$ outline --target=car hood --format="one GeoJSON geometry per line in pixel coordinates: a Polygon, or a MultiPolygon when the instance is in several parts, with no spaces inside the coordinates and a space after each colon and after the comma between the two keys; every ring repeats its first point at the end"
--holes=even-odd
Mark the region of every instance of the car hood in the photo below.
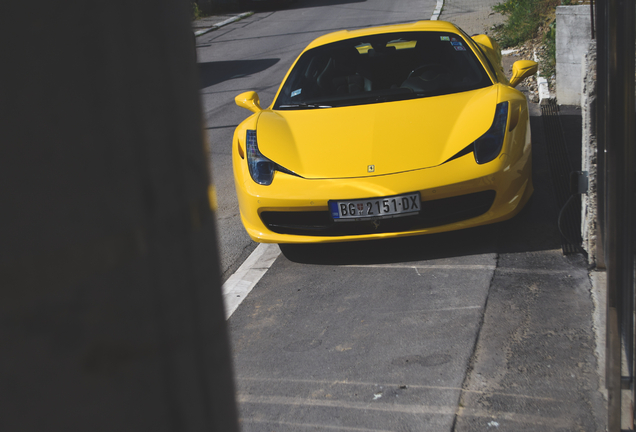
{"type": "Polygon", "coordinates": [[[305,178],[347,178],[384,175],[437,166],[445,162],[487,131],[492,123],[497,102],[497,89],[495,85],[484,89],[442,96],[346,107],[272,111],[268,110],[261,112],[257,125],[257,140],[261,153],[283,167],[305,178]]]}

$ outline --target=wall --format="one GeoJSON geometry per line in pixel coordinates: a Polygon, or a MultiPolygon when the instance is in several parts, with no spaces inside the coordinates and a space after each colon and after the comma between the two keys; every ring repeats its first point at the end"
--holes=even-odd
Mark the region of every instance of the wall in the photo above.
{"type": "Polygon", "coordinates": [[[564,105],[581,105],[581,86],[583,58],[588,49],[588,44],[591,39],[590,6],[585,4],[578,6],[557,6],[556,11],[556,95],[558,103],[564,105]]]}

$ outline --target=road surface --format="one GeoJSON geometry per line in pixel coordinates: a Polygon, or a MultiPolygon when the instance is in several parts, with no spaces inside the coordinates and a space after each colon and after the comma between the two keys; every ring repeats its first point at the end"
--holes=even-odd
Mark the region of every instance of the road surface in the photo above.
{"type": "MultiPolygon", "coordinates": [[[[535,195],[531,206],[511,222],[464,231],[389,241],[286,247],[229,319],[242,431],[422,431],[489,430],[603,430],[597,381],[587,273],[582,257],[562,257],[542,133],[539,111],[535,105],[533,115],[535,195]]],[[[256,247],[241,228],[231,172],[230,144],[234,127],[250,113],[234,105],[233,96],[250,89],[259,92],[263,106],[269,105],[282,78],[300,51],[315,37],[334,30],[429,19],[437,2],[420,0],[300,0],[288,9],[259,13],[201,37],[197,41],[206,127],[210,137],[213,174],[219,197],[219,233],[224,279],[228,278],[256,247]]],[[[452,11],[461,16],[462,5],[454,1],[452,11]]]]}

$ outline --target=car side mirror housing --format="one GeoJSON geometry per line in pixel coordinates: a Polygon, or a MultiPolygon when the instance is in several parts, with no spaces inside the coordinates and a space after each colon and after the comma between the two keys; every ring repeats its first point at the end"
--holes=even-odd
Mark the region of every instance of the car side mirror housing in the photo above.
{"type": "Polygon", "coordinates": [[[246,109],[255,113],[262,111],[258,94],[253,91],[249,91],[240,94],[235,97],[235,101],[238,106],[246,109]]]}
{"type": "Polygon", "coordinates": [[[510,80],[510,85],[515,88],[521,81],[527,77],[536,73],[538,69],[538,65],[536,62],[528,60],[519,60],[514,63],[512,67],[512,76],[510,80]]]}

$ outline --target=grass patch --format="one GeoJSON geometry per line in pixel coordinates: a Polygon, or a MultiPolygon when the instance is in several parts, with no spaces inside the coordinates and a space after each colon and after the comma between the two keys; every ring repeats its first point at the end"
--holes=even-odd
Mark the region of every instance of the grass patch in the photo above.
{"type": "Polygon", "coordinates": [[[493,10],[507,17],[506,22],[495,30],[495,37],[502,47],[508,47],[517,46],[529,40],[536,38],[540,35],[540,29],[548,27],[554,21],[556,6],[561,5],[561,0],[507,0],[494,6],[493,10]]]}
{"type": "Polygon", "coordinates": [[[548,79],[551,84],[556,70],[556,7],[560,5],[582,4],[590,4],[587,0],[574,2],[573,0],[507,0],[494,6],[492,10],[506,16],[506,23],[495,28],[494,37],[503,48],[519,46],[531,41],[531,45],[535,47],[538,55],[540,75],[548,79]]]}
{"type": "Polygon", "coordinates": [[[540,52],[539,56],[540,64],[540,75],[547,78],[552,77],[556,72],[556,21],[552,21],[549,25],[547,31],[544,33],[542,38],[543,48],[540,52]]]}
{"type": "Polygon", "coordinates": [[[191,2],[191,7],[192,19],[195,20],[208,16],[207,14],[203,13],[203,12],[199,7],[199,5],[195,2],[191,2]]]}

